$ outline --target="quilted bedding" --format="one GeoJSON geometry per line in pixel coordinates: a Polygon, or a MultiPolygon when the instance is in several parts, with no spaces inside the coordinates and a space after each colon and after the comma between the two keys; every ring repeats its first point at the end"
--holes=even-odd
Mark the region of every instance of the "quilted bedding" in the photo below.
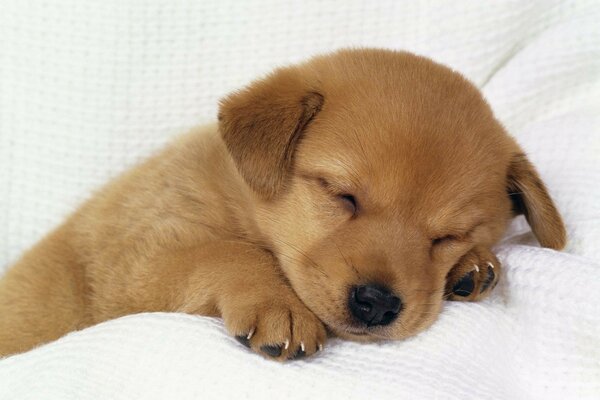
{"type": "Polygon", "coordinates": [[[516,219],[497,251],[506,271],[492,297],[482,303],[448,303],[433,328],[407,341],[369,344],[332,340],[318,357],[286,364],[277,364],[250,353],[226,335],[220,320],[179,314],[140,314],[102,323],[26,353],[0,360],[0,399],[81,399],[314,398],[398,399],[600,399],[600,233],[600,3],[596,1],[419,1],[267,1],[105,0],[99,3],[74,0],[3,0],[0,11],[0,274],[26,249],[60,221],[96,187],[164,144],[169,138],[197,124],[214,120],[218,97],[279,65],[297,61],[316,53],[347,46],[373,46],[408,50],[427,55],[462,72],[481,88],[499,118],[524,147],[539,170],[564,217],[570,238],[564,253],[538,247],[523,219],[516,219]]]}

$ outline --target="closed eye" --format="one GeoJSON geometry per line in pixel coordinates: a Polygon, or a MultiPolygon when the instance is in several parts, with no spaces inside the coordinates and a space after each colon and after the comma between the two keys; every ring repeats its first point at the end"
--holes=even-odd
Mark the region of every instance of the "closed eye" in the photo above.
{"type": "Polygon", "coordinates": [[[356,215],[358,208],[358,203],[354,195],[348,194],[342,194],[337,196],[337,197],[340,201],[346,210],[347,209],[353,216],[356,215]]]}
{"type": "Polygon", "coordinates": [[[431,240],[432,246],[437,246],[439,245],[448,243],[459,240],[461,238],[457,235],[445,235],[443,236],[434,238],[431,240]]]}
{"type": "Polygon", "coordinates": [[[472,236],[475,230],[485,222],[481,221],[476,224],[470,229],[464,233],[455,233],[438,236],[431,239],[431,243],[432,247],[448,244],[457,243],[468,241],[472,239],[472,236]]]}
{"type": "Polygon", "coordinates": [[[357,213],[359,209],[359,204],[357,198],[353,195],[349,193],[344,193],[341,188],[337,186],[332,184],[323,178],[318,178],[319,185],[325,189],[331,195],[354,217],[357,213]]]}

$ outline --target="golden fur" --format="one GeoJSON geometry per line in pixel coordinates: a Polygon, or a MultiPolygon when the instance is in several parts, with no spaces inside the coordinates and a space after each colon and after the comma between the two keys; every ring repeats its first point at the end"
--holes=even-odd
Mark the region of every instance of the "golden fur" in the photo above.
{"type": "Polygon", "coordinates": [[[460,75],[425,58],[402,52],[363,49],[342,51],[314,58],[303,64],[283,68],[222,100],[218,124],[200,128],[176,140],[168,148],[111,182],[19,260],[0,281],[0,356],[21,352],[75,330],[127,314],[149,311],[175,311],[223,317],[228,330],[256,351],[282,359],[316,352],[326,339],[326,331],[354,340],[401,339],[423,330],[435,320],[445,297],[456,300],[476,300],[490,293],[482,287],[496,282],[501,266],[489,248],[499,240],[514,213],[524,213],[542,246],[561,249],[566,241],[562,221],[539,177],[517,144],[498,123],[477,89],[460,75]],[[374,282],[385,284],[401,297],[402,309],[397,320],[386,326],[366,326],[356,323],[346,305],[350,286],[374,282]],[[451,288],[467,274],[472,274],[474,290],[461,298],[451,288]]]}

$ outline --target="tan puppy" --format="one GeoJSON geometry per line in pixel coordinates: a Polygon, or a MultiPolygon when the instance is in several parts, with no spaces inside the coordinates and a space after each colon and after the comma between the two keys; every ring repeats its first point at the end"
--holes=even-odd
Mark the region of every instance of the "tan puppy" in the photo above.
{"type": "Polygon", "coordinates": [[[176,311],[222,317],[230,333],[259,353],[282,360],[315,353],[326,341],[326,328],[336,335],[354,340],[401,339],[427,328],[437,317],[445,297],[455,300],[477,300],[487,295],[499,279],[500,264],[489,248],[499,240],[513,214],[524,213],[541,245],[559,250],[565,243],[565,231],[560,217],[542,182],[518,145],[498,123],[477,89],[460,75],[425,58],[406,53],[381,50],[345,50],[277,71],[222,100],[218,125],[202,128],[176,140],[171,146],[108,185],[19,260],[0,282],[0,356],[21,352],[75,330],[127,314],[149,311],[176,311]]]}

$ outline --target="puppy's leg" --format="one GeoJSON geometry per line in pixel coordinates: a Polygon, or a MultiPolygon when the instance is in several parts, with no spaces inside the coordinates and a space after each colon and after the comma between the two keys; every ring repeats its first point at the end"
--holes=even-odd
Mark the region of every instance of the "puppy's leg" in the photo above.
{"type": "Polygon", "coordinates": [[[496,285],[498,280],[501,269],[501,264],[493,253],[487,248],[480,246],[476,246],[470,252],[463,256],[448,274],[446,288],[446,295],[449,300],[462,301],[476,301],[486,297],[496,285]]]}
{"type": "Polygon", "coordinates": [[[68,243],[69,233],[65,227],[61,227],[43,240],[20,259],[15,265],[11,267],[0,281],[0,357],[28,350],[39,344],[54,340],[70,331],[81,328],[84,324],[85,318],[83,269],[77,264],[75,253],[68,243]]]}
{"type": "Polygon", "coordinates": [[[134,298],[138,301],[137,307],[140,311],[163,310],[205,315],[220,315],[224,320],[227,329],[241,343],[262,355],[281,360],[309,355],[319,350],[326,339],[326,332],[322,323],[303,303],[288,284],[272,254],[251,244],[237,241],[219,241],[197,248],[166,254],[152,261],[147,279],[142,280],[134,298]]]}

